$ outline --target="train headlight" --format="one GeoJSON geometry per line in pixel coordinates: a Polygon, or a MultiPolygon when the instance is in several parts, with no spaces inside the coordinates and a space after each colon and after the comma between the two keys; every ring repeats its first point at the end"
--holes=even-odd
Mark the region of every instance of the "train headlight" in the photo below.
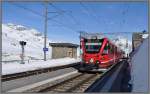
{"type": "Polygon", "coordinates": [[[91,58],[90,61],[92,63],[95,61],[91,58]]]}
{"type": "Polygon", "coordinates": [[[98,64],[99,64],[99,61],[95,62],[98,64]]]}

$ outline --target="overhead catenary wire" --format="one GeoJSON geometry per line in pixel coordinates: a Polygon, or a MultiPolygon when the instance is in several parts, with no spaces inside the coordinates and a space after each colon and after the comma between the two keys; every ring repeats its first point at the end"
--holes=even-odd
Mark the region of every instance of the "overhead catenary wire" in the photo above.
{"type": "MultiPolygon", "coordinates": [[[[68,15],[69,16],[74,20],[75,24],[81,26],[81,25],[80,21],[79,21],[72,15],[72,11],[68,11],[68,14],[67,11],[65,11],[55,6],[54,4],[50,3],[49,3],[53,8],[60,12],[66,12],[68,15]]],[[[76,31],[74,32],[80,33],[82,32],[80,31],[76,31]]],[[[58,23],[64,26],[62,23],[56,22],[58,23]]],[[[69,27],[69,29],[73,29],[73,28],[69,27]]],[[[81,31],[81,27],[80,28],[81,31]]],[[[56,20],[55,19],[55,21],[56,21],[56,20]]],[[[84,24],[83,23],[83,25],[84,25],[84,24]]],[[[75,30],[73,30],[73,31],[74,31],[75,30]]],[[[84,32],[85,32],[85,31],[84,30],[84,32]]]]}
{"type": "MultiPolygon", "coordinates": [[[[21,6],[17,4],[14,3],[14,2],[10,2],[17,7],[25,10],[37,15],[43,18],[46,17],[44,15],[37,12],[31,9],[27,8],[23,6],[21,6]]],[[[63,26],[64,27],[69,29],[77,33],[81,33],[78,31],[76,31],[72,28],[68,26],[63,24],[64,23],[57,22],[59,21],[54,20],[55,17],[59,16],[59,14],[52,17],[48,17],[48,20],[50,20],[63,26]]],[[[60,14],[61,14],[61,13],[60,12],[60,14]]]]}
{"type": "Polygon", "coordinates": [[[74,28],[68,26],[62,23],[60,23],[60,22],[53,19],[51,19],[52,21],[58,24],[71,30],[76,33],[80,33],[80,31],[75,31],[74,28]]]}
{"type": "Polygon", "coordinates": [[[131,34],[136,32],[112,32],[100,33],[102,32],[98,33],[86,32],[88,34],[98,34],[96,35],[103,34],[131,34]]]}
{"type": "Polygon", "coordinates": [[[123,27],[125,26],[123,26],[126,22],[125,17],[123,17],[124,16],[127,14],[129,6],[127,6],[127,8],[121,12],[122,16],[122,18],[123,18],[121,22],[120,23],[120,27],[124,28],[123,27]]]}
{"type": "MultiPolygon", "coordinates": [[[[81,2],[80,3],[80,4],[83,8],[87,10],[87,12],[93,16],[94,18],[94,15],[91,14],[96,14],[95,15],[96,18],[99,18],[98,14],[97,16],[96,13],[94,13],[94,9],[92,8],[91,7],[91,12],[90,12],[86,6],[81,2]],[[91,13],[92,11],[93,13],[91,13]]],[[[103,34],[129,34],[133,32],[113,32],[111,33],[100,33],[103,34]]],[[[124,15],[128,12],[128,8],[121,13],[124,15]]],[[[125,23],[125,19],[123,19],[122,23],[124,24],[125,23]]],[[[98,24],[99,23],[99,19],[97,19],[98,24]]]]}
{"type": "Polygon", "coordinates": [[[63,10],[62,10],[53,5],[54,4],[49,3],[49,5],[50,5],[54,8],[56,9],[59,14],[54,16],[50,18],[47,19],[49,19],[56,23],[61,25],[62,26],[67,28],[77,33],[78,33],[80,32],[76,31],[72,28],[60,22],[53,19],[55,17],[60,16],[58,15],[68,12],[63,10]]]}
{"type": "MultiPolygon", "coordinates": [[[[59,24],[64,27],[69,29],[77,33],[80,33],[80,31],[73,30],[75,29],[73,28],[68,26],[60,22],[53,19],[54,18],[58,16],[60,14],[54,16],[53,17],[49,17],[48,19],[58,24],[59,24]]],[[[21,8],[27,11],[29,11],[35,14],[44,18],[44,15],[43,15],[38,12],[33,10],[20,5],[16,4],[13,2],[11,2],[12,4],[19,8],[21,8]]],[[[111,33],[99,33],[100,34],[124,34],[122,33],[126,34],[130,34],[134,32],[113,32],[111,33]]],[[[59,11],[61,15],[62,12],[63,14],[63,11],[62,10],[57,8],[58,7],[54,7],[56,8],[61,11],[59,11]]],[[[84,32],[86,32],[85,30],[84,32]]],[[[52,5],[53,5],[53,4],[52,3],[52,5]]],[[[97,34],[98,34],[98,33],[97,33],[97,34]]]]}
{"type": "MultiPolygon", "coordinates": [[[[72,11],[68,11],[67,9],[67,11],[63,10],[62,9],[55,6],[54,4],[50,3],[49,3],[51,6],[52,7],[58,11],[67,13],[68,16],[70,16],[77,26],[81,26],[81,23],[72,15],[72,11]]],[[[81,30],[81,27],[80,28],[81,30]]]]}
{"type": "Polygon", "coordinates": [[[90,15],[95,21],[95,23],[96,21],[99,25],[100,23],[96,17],[98,17],[93,15],[95,13],[91,13],[91,11],[89,11],[89,9],[81,2],[79,3],[84,10],[89,14],[87,15],[90,15]]]}
{"type": "MultiPolygon", "coordinates": [[[[32,13],[42,17],[46,16],[43,14],[41,14],[38,12],[28,8],[14,3],[12,2],[11,1],[12,4],[19,8],[21,8],[27,11],[33,12],[32,13]]],[[[50,20],[60,15],[61,14],[63,13],[61,11],[60,13],[54,16],[47,18],[50,20]]],[[[49,13],[58,13],[56,12],[46,12],[49,13]]]]}
{"type": "Polygon", "coordinates": [[[13,2],[11,2],[12,4],[19,8],[21,8],[27,11],[33,12],[32,13],[42,17],[44,17],[44,15],[39,13],[39,12],[33,10],[20,5],[16,4],[13,2]]]}

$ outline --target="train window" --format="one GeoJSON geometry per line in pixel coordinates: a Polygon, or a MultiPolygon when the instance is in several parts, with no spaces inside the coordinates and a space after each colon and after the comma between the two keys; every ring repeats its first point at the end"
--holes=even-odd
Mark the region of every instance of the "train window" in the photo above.
{"type": "Polygon", "coordinates": [[[103,40],[104,39],[91,39],[85,43],[85,48],[87,53],[98,53],[102,44],[103,40]]]}

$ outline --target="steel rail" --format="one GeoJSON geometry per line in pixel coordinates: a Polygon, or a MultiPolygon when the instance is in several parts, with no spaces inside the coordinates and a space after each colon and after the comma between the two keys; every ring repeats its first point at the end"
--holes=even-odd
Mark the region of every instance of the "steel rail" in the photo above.
{"type": "Polygon", "coordinates": [[[40,92],[50,92],[57,93],[72,92],[82,92],[98,78],[99,78],[100,75],[96,74],[86,74],[82,73],[84,74],[80,74],[76,76],[61,82],[49,87],[47,87],[41,90],[38,91],[40,92]]]}

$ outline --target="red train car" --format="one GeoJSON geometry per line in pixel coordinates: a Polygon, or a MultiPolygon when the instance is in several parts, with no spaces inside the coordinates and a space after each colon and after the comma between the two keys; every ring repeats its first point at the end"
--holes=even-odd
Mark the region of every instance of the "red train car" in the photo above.
{"type": "Polygon", "coordinates": [[[82,60],[81,64],[82,66],[82,70],[84,67],[84,71],[86,69],[87,71],[87,69],[91,70],[89,69],[94,69],[105,68],[105,69],[117,62],[118,60],[124,56],[123,51],[121,50],[109,40],[107,39],[109,38],[98,38],[96,37],[95,39],[91,38],[90,39],[86,38],[81,38],[80,45],[80,47],[82,55],[82,60]]]}

